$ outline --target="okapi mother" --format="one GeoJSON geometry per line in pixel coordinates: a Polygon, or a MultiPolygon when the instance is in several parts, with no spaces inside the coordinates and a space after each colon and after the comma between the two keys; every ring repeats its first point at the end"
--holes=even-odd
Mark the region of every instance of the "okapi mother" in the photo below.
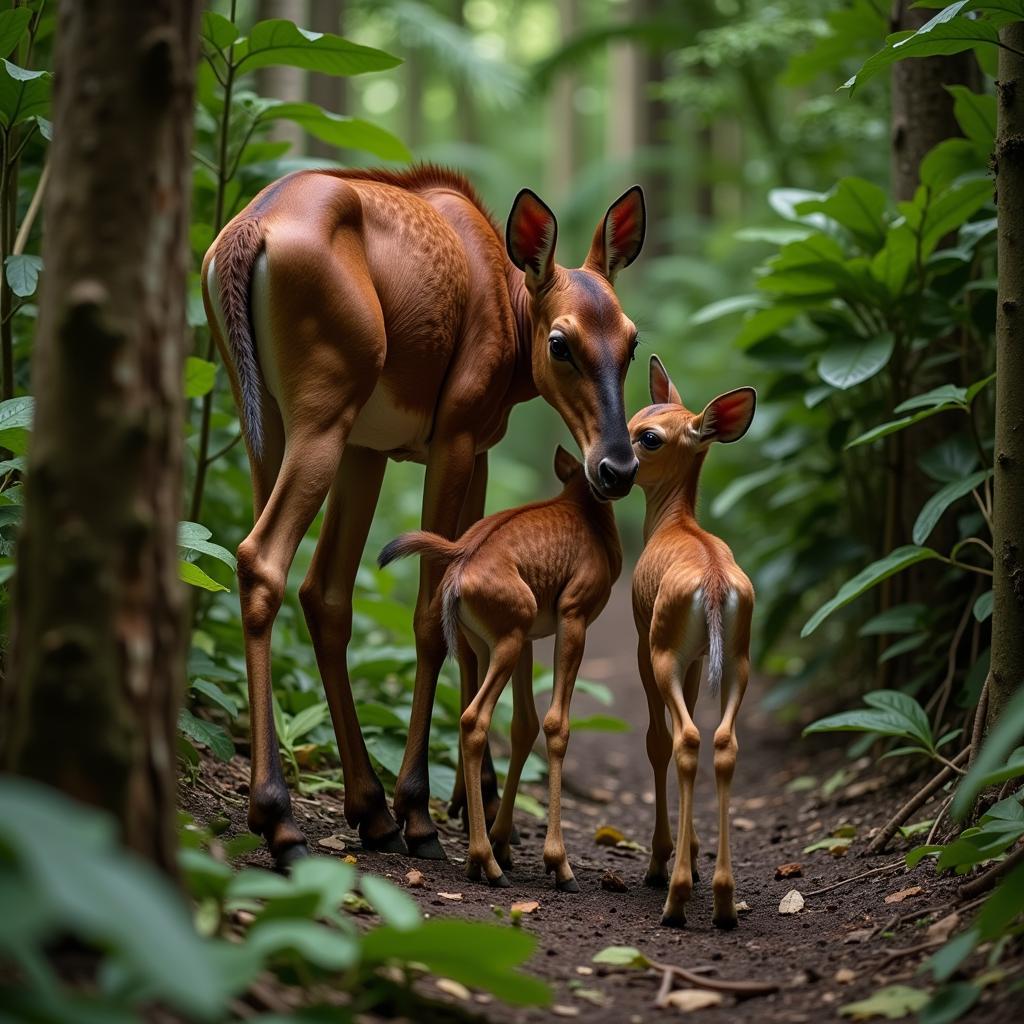
{"type": "Polygon", "coordinates": [[[424,562],[414,620],[417,660],[412,718],[392,816],[361,736],[345,659],[351,632],[353,584],[389,458],[426,463],[422,528],[453,539],[483,515],[488,451],[504,435],[512,406],[541,394],[560,414],[582,451],[588,480],[597,494],[610,500],[628,493],[637,469],[624,414],[622,385],[636,346],[636,327],[621,309],[612,287],[616,274],[638,256],[646,229],[643,195],[635,185],[607,210],[581,269],[565,270],[554,262],[557,225],[551,210],[529,189],[519,192],[509,217],[505,242],[471,185],[461,175],[429,165],[405,171],[301,171],[268,186],[224,228],[205,257],[202,278],[207,316],[228,371],[245,432],[253,482],[255,526],[237,552],[250,703],[252,750],[249,826],[264,837],[279,866],[306,854],[305,838],[295,823],[281,766],[272,713],[271,636],[293,554],[327,496],[328,506],[316,552],[300,594],[336,732],[344,772],[346,817],[367,847],[431,858],[445,857],[429,814],[428,739],[437,678],[447,651],[433,597],[441,572],[424,562]]]}

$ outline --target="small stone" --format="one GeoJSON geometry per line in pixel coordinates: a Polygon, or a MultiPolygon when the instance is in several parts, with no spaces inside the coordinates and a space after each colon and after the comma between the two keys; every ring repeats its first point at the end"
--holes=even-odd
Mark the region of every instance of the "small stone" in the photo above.
{"type": "Polygon", "coordinates": [[[340,853],[345,851],[346,844],[344,840],[340,835],[324,837],[318,841],[317,845],[325,849],[340,853]]]}
{"type": "Polygon", "coordinates": [[[606,870],[601,880],[600,885],[602,889],[610,892],[623,893],[628,891],[628,887],[620,875],[610,870],[606,870]]]}
{"type": "Polygon", "coordinates": [[[406,884],[411,888],[421,889],[426,887],[426,879],[422,872],[417,869],[411,869],[405,876],[406,884]]]}
{"type": "Polygon", "coordinates": [[[803,895],[798,891],[794,889],[787,893],[782,899],[779,904],[778,913],[784,915],[796,914],[803,910],[805,903],[803,895]]]}
{"type": "Polygon", "coordinates": [[[802,866],[800,863],[792,862],[779,865],[776,869],[774,878],[780,880],[791,878],[802,877],[802,866]]]}
{"type": "Polygon", "coordinates": [[[435,983],[437,988],[444,993],[462,1001],[469,1001],[471,998],[471,993],[465,986],[458,982],[451,979],[443,978],[438,978],[435,983]]]}
{"type": "Polygon", "coordinates": [[[835,981],[840,984],[851,984],[856,978],[856,973],[849,968],[841,968],[835,973],[834,978],[835,981]]]}

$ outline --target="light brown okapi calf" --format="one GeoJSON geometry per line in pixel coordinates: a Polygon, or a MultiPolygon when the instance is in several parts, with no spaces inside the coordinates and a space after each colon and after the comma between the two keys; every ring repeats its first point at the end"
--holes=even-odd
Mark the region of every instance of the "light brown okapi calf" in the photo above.
{"type": "MultiPolygon", "coordinates": [[[[565,486],[556,498],[501,512],[480,520],[455,543],[425,530],[407,533],[386,546],[378,559],[381,566],[416,552],[447,567],[437,594],[449,652],[458,653],[460,630],[475,654],[479,672],[476,692],[463,692],[461,743],[469,821],[468,877],[476,881],[483,875],[491,886],[509,886],[501,867],[511,866],[510,846],[514,803],[521,772],[539,730],[532,688],[532,640],[556,634],[553,695],[543,724],[549,759],[549,820],[543,855],[547,873],[555,872],[557,889],[576,893],[579,888],[567,859],[560,821],[561,775],[569,734],[569,704],[583,652],[587,628],[604,607],[621,570],[622,554],[611,504],[597,495],[579,461],[559,446],[554,457],[555,472],[565,486]],[[481,788],[481,771],[491,717],[501,693],[511,676],[514,680],[511,764],[499,808],[488,839],[481,788]]],[[[463,681],[473,678],[463,669],[463,681]]]]}
{"type": "Polygon", "coordinates": [[[721,721],[714,735],[714,765],[719,799],[719,843],[713,883],[714,924],[725,929],[737,925],[729,841],[729,801],[737,750],[735,722],[748,680],[750,634],[754,595],[750,579],[739,569],[726,543],[700,528],[695,517],[698,477],[711,442],[735,442],[745,434],[753,418],[756,396],[753,388],[740,388],[713,399],[699,415],[687,410],[659,358],[652,356],[650,368],[651,405],[636,413],[628,427],[640,464],[637,481],[646,494],[645,547],[633,576],[633,608],[639,636],[638,664],[650,711],[647,751],[654,769],[656,792],[656,820],[646,884],[658,887],[670,883],[661,923],[671,926],[685,925],[685,905],[692,891],[699,845],[693,823],[693,789],[701,737],[693,720],[704,655],[708,661],[708,688],[713,695],[721,688],[721,721]],[[680,792],[680,808],[675,862],[670,881],[666,877],[673,846],[667,813],[666,772],[671,754],[675,756],[680,792]],[[672,731],[666,729],[665,706],[671,715],[672,731]]]}

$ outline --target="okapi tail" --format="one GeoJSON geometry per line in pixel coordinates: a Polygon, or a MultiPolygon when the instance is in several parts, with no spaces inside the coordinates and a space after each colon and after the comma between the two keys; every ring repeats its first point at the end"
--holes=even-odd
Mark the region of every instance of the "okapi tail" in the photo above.
{"type": "Polygon", "coordinates": [[[254,457],[259,459],[263,446],[262,400],[262,383],[250,315],[250,292],[253,267],[264,246],[264,235],[260,220],[255,217],[240,220],[228,226],[219,237],[214,254],[215,266],[220,292],[220,301],[228,343],[239,384],[242,426],[254,457]]]}
{"type": "Polygon", "coordinates": [[[724,598],[724,590],[720,576],[710,571],[705,574],[701,587],[704,595],[704,603],[708,634],[708,667],[707,680],[710,693],[717,696],[723,676],[724,648],[722,613],[722,605],[724,598]]]}

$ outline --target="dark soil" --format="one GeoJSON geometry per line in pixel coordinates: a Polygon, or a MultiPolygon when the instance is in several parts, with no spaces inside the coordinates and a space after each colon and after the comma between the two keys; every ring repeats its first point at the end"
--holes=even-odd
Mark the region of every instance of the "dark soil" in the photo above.
{"type": "MultiPolygon", "coordinates": [[[[919,969],[928,951],[899,955],[925,941],[927,926],[956,909],[956,881],[938,879],[929,863],[910,873],[902,866],[903,839],[885,857],[859,857],[868,837],[908,793],[889,782],[893,762],[864,762],[827,801],[815,790],[793,791],[793,779],[810,775],[820,783],[846,764],[841,740],[815,749],[758,707],[771,682],[753,679],[740,717],[738,766],[733,793],[733,858],[738,900],[749,904],[734,932],[712,927],[710,882],[718,837],[710,738],[717,721],[715,704],[704,696],[696,718],[705,740],[697,786],[695,819],[705,865],[682,931],[659,925],[664,893],[643,886],[647,853],[595,845],[595,829],[607,823],[646,848],[653,825],[653,786],[645,749],[646,705],[636,672],[628,581],[623,582],[591,634],[581,676],[607,683],[616,693],[613,712],[633,724],[629,734],[579,733],[572,738],[566,763],[564,826],[570,860],[582,890],[577,894],[557,893],[542,864],[544,823],[520,814],[518,823],[522,840],[509,875],[511,889],[495,890],[464,878],[465,838],[458,822],[440,826],[447,864],[365,852],[343,818],[340,800],[327,795],[295,801],[296,816],[315,852],[327,853],[317,840],[340,836],[362,870],[379,873],[404,886],[406,872],[415,867],[426,877],[425,889],[409,889],[427,913],[493,922],[516,901],[537,900],[540,908],[521,918],[521,926],[539,939],[529,969],[551,982],[554,1005],[545,1009],[513,1008],[477,995],[473,1008],[491,1022],[529,1022],[578,1017],[594,1024],[655,1021],[679,1012],[654,1008],[661,975],[654,971],[608,969],[592,964],[593,955],[610,945],[637,946],[649,959],[692,969],[706,968],[713,979],[777,981],[779,992],[738,1002],[728,994],[720,1005],[696,1011],[702,1021],[814,1022],[839,1019],[839,1008],[892,983],[928,987],[919,969]],[[843,825],[855,826],[857,835],[845,856],[803,850],[843,825]],[[805,894],[806,906],[798,915],[780,915],[779,902],[793,888],[805,894]],[[814,896],[815,891],[885,864],[894,868],[814,896]],[[802,864],[802,876],[776,880],[776,868],[789,862],[802,864]],[[607,892],[600,884],[608,871],[625,882],[626,892],[607,892]],[[919,885],[922,891],[888,904],[885,897],[919,885]]],[[[244,829],[248,763],[238,757],[229,767],[205,762],[202,783],[185,792],[186,807],[201,821],[225,812],[235,832],[244,829]]],[[[990,989],[965,1020],[1017,1021],[1008,984],[990,989]]],[[[582,693],[575,701],[575,716],[600,710],[582,693]]],[[[270,867],[262,850],[249,862],[270,867]]],[[[1008,971],[1021,970],[1020,960],[1002,965],[1008,971]]],[[[672,788],[669,799],[673,822],[677,805],[672,788]]],[[[934,803],[917,817],[933,817],[934,803]]]]}

